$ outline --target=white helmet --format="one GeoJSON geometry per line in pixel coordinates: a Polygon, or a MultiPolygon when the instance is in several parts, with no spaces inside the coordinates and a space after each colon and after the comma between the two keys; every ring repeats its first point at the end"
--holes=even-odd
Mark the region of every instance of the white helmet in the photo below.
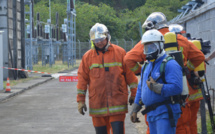
{"type": "Polygon", "coordinates": [[[160,29],[166,27],[168,27],[167,22],[166,16],[161,12],[154,12],[150,14],[147,18],[145,22],[143,23],[142,28],[146,28],[147,30],[152,29],[160,29]]]}
{"type": "Polygon", "coordinates": [[[164,42],[164,38],[162,34],[157,30],[156,29],[152,29],[147,31],[143,34],[141,41],[142,44],[144,44],[144,54],[149,55],[154,53],[154,54],[153,58],[156,59],[156,56],[162,52],[163,50],[164,42]]]}
{"type": "Polygon", "coordinates": [[[183,28],[184,30],[183,26],[182,26],[178,24],[170,24],[169,27],[169,31],[172,32],[179,33],[183,32],[183,28]]]}
{"type": "Polygon", "coordinates": [[[95,43],[102,41],[107,38],[108,38],[109,42],[110,41],[110,37],[109,32],[107,28],[104,24],[96,23],[90,30],[89,36],[90,34],[90,40],[94,42],[95,43]]]}
{"type": "Polygon", "coordinates": [[[150,42],[164,42],[164,38],[162,34],[162,33],[155,29],[153,29],[146,31],[143,35],[141,41],[142,45],[143,44],[150,42]]]}

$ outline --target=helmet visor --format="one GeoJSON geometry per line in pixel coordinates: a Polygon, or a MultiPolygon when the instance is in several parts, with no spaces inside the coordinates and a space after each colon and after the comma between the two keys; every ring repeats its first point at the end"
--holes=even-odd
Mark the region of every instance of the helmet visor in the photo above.
{"type": "Polygon", "coordinates": [[[103,40],[107,37],[105,33],[101,33],[97,31],[95,32],[90,32],[90,38],[94,43],[95,43],[99,42],[103,40]],[[94,42],[94,41],[95,41],[96,42],[94,42]]]}
{"type": "Polygon", "coordinates": [[[95,43],[98,43],[103,41],[107,38],[105,37],[101,38],[100,38],[92,40],[94,44],[95,43]]]}
{"type": "Polygon", "coordinates": [[[157,43],[158,42],[152,42],[144,44],[144,54],[151,54],[157,51],[158,48],[157,43]]]}

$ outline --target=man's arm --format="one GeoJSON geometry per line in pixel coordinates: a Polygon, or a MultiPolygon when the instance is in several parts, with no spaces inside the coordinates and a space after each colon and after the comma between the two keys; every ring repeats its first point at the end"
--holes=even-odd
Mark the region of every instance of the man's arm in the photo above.
{"type": "Polygon", "coordinates": [[[127,85],[129,85],[131,92],[131,96],[135,97],[136,95],[137,88],[138,82],[138,80],[134,73],[125,65],[124,64],[125,68],[125,72],[126,76],[125,75],[127,85]]]}
{"type": "Polygon", "coordinates": [[[87,89],[87,87],[89,80],[89,67],[86,66],[86,61],[85,57],[83,57],[80,65],[78,71],[78,77],[77,92],[77,102],[85,102],[85,98],[87,89]]]}
{"type": "Polygon", "coordinates": [[[204,63],[205,58],[204,54],[201,52],[202,51],[198,49],[193,43],[188,41],[189,45],[188,56],[188,60],[190,60],[192,64],[193,64],[195,68],[199,66],[203,61],[204,63]]]}
{"type": "Polygon", "coordinates": [[[128,53],[127,51],[126,55],[124,59],[125,63],[129,68],[129,69],[137,75],[139,75],[141,72],[141,64],[140,66],[139,62],[143,62],[145,59],[145,55],[143,53],[144,45],[141,44],[141,41],[137,43],[134,48],[132,48],[128,53]]]}
{"type": "Polygon", "coordinates": [[[182,73],[182,69],[178,63],[174,60],[171,60],[166,63],[165,72],[165,79],[167,83],[168,84],[163,84],[163,86],[161,91],[161,95],[165,97],[172,96],[176,95],[181,94],[183,86],[182,81],[182,77],[183,77],[182,73]]]}
{"type": "Polygon", "coordinates": [[[205,61],[207,61],[207,62],[215,57],[215,51],[214,51],[209,55],[210,56],[206,58],[205,61]]]}

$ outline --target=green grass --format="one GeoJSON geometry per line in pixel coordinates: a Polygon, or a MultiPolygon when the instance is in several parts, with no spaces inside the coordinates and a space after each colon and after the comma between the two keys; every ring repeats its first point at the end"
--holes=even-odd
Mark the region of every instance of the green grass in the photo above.
{"type": "MultiPolygon", "coordinates": [[[[53,66],[51,67],[50,68],[48,63],[46,66],[42,66],[42,62],[40,61],[38,64],[34,65],[33,66],[33,70],[36,71],[44,72],[54,74],[52,73],[56,73],[64,70],[71,70],[71,69],[79,67],[81,60],[76,60],[76,64],[72,67],[72,65],[69,66],[69,69],[67,64],[66,61],[63,65],[62,61],[55,61],[55,64],[51,65],[53,66]]],[[[14,80],[10,80],[10,86],[13,86],[19,83],[22,83],[33,79],[36,77],[38,77],[40,76],[36,76],[34,77],[29,77],[29,78],[14,80]]],[[[4,81],[3,84],[4,90],[6,87],[6,82],[8,81],[4,81]]]]}
{"type": "MultiPolygon", "coordinates": [[[[209,113],[210,112],[206,111],[206,122],[207,130],[208,134],[213,134],[211,123],[210,116],[209,118],[209,113]]],[[[198,125],[198,133],[201,133],[201,122],[202,121],[198,122],[197,127],[198,125]]],[[[215,118],[214,116],[214,120],[215,122],[215,118]]]]}
{"type": "Polygon", "coordinates": [[[52,67],[49,67],[49,64],[46,64],[46,66],[42,66],[42,63],[40,62],[37,64],[33,66],[33,70],[36,71],[51,73],[55,73],[65,70],[70,70],[76,67],[79,67],[80,63],[80,60],[76,60],[76,64],[72,67],[72,65],[69,66],[69,68],[66,62],[63,64],[62,61],[55,61],[55,64],[52,65],[52,67]]]}

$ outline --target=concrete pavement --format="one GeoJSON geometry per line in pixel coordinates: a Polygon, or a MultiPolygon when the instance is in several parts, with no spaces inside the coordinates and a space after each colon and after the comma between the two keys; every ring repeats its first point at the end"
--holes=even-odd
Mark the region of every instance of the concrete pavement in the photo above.
{"type": "Polygon", "coordinates": [[[18,84],[14,86],[11,86],[11,93],[6,93],[3,91],[0,92],[0,102],[4,101],[21,93],[22,93],[27,90],[39,85],[44,83],[53,79],[53,77],[37,77],[39,78],[35,78],[31,80],[21,83],[18,84]]]}
{"type": "MultiPolygon", "coordinates": [[[[15,86],[11,87],[11,93],[8,93],[0,92],[0,105],[8,100],[9,100],[9,98],[13,97],[21,93],[34,87],[39,86],[39,85],[47,82],[52,80],[57,81],[58,77],[61,75],[70,75],[74,74],[77,70],[72,71],[74,72],[68,72],[70,73],[65,72],[52,75],[54,76],[52,77],[43,77],[35,78],[26,82],[18,84],[15,86]]],[[[80,126],[84,126],[88,128],[88,127],[92,129],[87,130],[90,131],[92,131],[88,133],[94,133],[94,130],[92,126],[92,123],[88,123],[91,122],[91,119],[88,114],[88,110],[87,113],[78,123],[76,121],[76,125],[80,126]],[[89,121],[84,121],[87,119],[89,121]]],[[[126,117],[125,124],[126,134],[138,134],[138,130],[136,129],[135,124],[131,123],[129,118],[129,114],[127,114],[126,117]]],[[[78,114],[76,115],[79,115],[76,108],[73,109],[75,110],[74,112],[78,114]]],[[[131,106],[130,105],[129,108],[129,112],[131,108],[131,106]]],[[[37,74],[32,74],[32,76],[35,75],[37,74]]],[[[77,132],[76,132],[77,134],[79,133],[77,132]]],[[[81,129],[80,132],[82,131],[81,129]]],[[[46,85],[45,83],[44,85],[46,85]]],[[[14,99],[16,99],[15,97],[14,99]]]]}
{"type": "Polygon", "coordinates": [[[33,78],[34,79],[21,83],[20,83],[14,86],[11,86],[11,93],[5,93],[3,89],[3,91],[0,91],[0,102],[4,101],[12,97],[24,92],[25,91],[30,89],[34,87],[49,81],[53,79],[58,79],[60,75],[61,76],[71,74],[77,73],[77,69],[73,70],[74,71],[69,70],[61,71],[61,72],[50,75],[45,75],[33,73],[30,73],[28,74],[29,78],[33,78]]]}

